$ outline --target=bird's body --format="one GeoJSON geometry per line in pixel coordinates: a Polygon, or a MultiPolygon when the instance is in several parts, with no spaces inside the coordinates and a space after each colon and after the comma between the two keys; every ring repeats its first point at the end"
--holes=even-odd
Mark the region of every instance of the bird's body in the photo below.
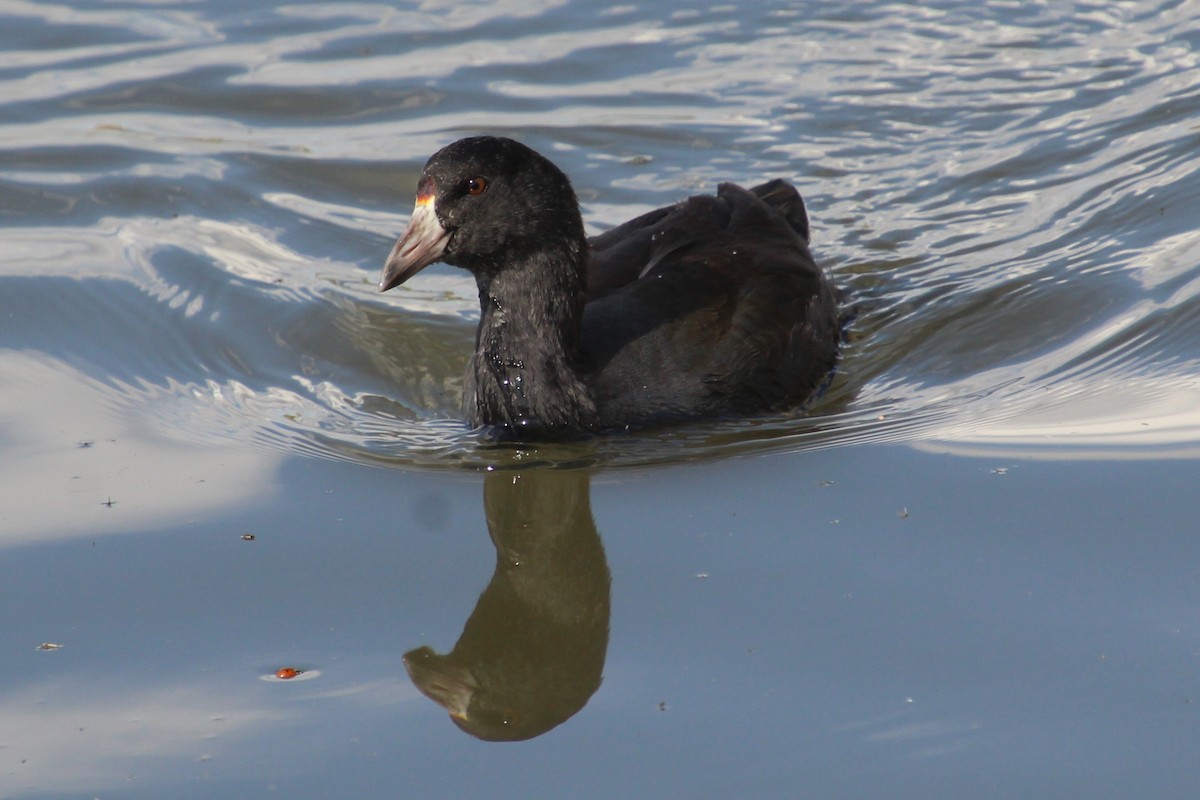
{"type": "Polygon", "coordinates": [[[553,164],[527,147],[508,139],[482,137],[461,140],[436,153],[424,168],[412,221],[386,264],[380,290],[397,285],[437,259],[468,269],[477,277],[482,315],[464,389],[464,411],[471,424],[499,427],[517,439],[559,438],[699,417],[739,416],[800,405],[835,366],[839,341],[837,296],[808,253],[808,220],[797,191],[780,179],[749,190],[723,183],[715,196],[697,196],[637,218],[588,241],[570,182],[553,164]]]}

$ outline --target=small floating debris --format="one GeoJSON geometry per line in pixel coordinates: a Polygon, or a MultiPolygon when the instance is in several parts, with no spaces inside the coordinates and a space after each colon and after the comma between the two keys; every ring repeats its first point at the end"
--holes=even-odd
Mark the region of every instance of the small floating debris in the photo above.
{"type": "Polygon", "coordinates": [[[256,539],[255,534],[249,533],[243,533],[240,538],[244,541],[255,541],[256,539]]]}
{"type": "Polygon", "coordinates": [[[111,508],[117,504],[117,501],[113,500],[110,495],[106,501],[101,503],[100,505],[109,508],[111,508]]]}
{"type": "Polygon", "coordinates": [[[321,670],[304,666],[288,666],[280,668],[271,668],[259,675],[260,680],[268,682],[290,682],[312,680],[321,675],[321,670]]]}
{"type": "Polygon", "coordinates": [[[909,517],[909,512],[906,506],[897,512],[898,518],[905,519],[909,517]]]}
{"type": "Polygon", "coordinates": [[[60,649],[64,646],[61,644],[49,642],[44,642],[39,645],[35,649],[42,651],[51,651],[60,649]]]}

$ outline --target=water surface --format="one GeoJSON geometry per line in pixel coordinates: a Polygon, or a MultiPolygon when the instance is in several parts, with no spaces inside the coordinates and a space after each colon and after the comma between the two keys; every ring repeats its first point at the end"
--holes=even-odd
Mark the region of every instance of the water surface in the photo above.
{"type": "Polygon", "coordinates": [[[1200,449],[1200,237],[1197,233],[1200,5],[1192,2],[1029,4],[596,4],[497,0],[447,9],[429,4],[4,4],[0,13],[0,603],[7,609],[0,648],[0,797],[478,796],[1193,797],[1196,784],[1197,608],[1194,486],[1200,449]],[[806,196],[816,253],[855,313],[836,380],[816,403],[791,415],[696,425],[555,448],[497,449],[458,421],[458,393],[478,311],[471,279],[443,265],[382,296],[374,288],[382,261],[406,221],[416,177],[429,153],[457,137],[480,132],[514,136],[552,157],[574,180],[591,233],[722,182],[789,177],[806,196]],[[510,708],[560,708],[547,731],[503,745],[466,734],[408,678],[403,657],[422,648],[472,661],[510,708]],[[540,619],[578,659],[559,662],[493,621],[540,619]],[[583,686],[583,696],[549,705],[538,684],[583,686]],[[539,569],[529,581],[503,568],[519,550],[539,569]],[[588,624],[553,626],[573,608],[588,624]],[[290,664],[301,680],[270,679],[290,664]]]}

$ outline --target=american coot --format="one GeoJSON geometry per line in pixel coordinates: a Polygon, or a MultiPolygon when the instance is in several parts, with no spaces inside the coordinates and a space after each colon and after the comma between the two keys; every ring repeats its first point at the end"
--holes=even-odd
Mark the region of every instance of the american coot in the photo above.
{"type": "Polygon", "coordinates": [[[749,190],[721,183],[715,196],[697,196],[632,220],[588,241],[572,185],[561,170],[527,146],[503,137],[462,138],[431,156],[420,177],[414,214],[387,261],[378,287],[384,291],[401,284],[425,266],[440,261],[468,269],[476,278],[482,307],[476,342],[464,384],[464,413],[473,425],[496,426],[502,435],[521,440],[554,439],[698,417],[729,417],[791,407],[803,403],[835,365],[840,335],[836,294],[809,254],[807,217],[801,197],[790,184],[778,179],[749,190]]]}

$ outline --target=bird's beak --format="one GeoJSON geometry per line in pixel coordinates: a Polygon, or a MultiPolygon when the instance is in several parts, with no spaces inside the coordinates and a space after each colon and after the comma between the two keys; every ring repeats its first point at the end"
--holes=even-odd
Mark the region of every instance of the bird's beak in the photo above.
{"type": "Polygon", "coordinates": [[[417,198],[413,214],[404,233],[392,250],[385,264],[379,283],[379,291],[386,291],[402,283],[425,267],[439,260],[444,252],[450,235],[437,218],[433,194],[420,194],[417,198]]]}

